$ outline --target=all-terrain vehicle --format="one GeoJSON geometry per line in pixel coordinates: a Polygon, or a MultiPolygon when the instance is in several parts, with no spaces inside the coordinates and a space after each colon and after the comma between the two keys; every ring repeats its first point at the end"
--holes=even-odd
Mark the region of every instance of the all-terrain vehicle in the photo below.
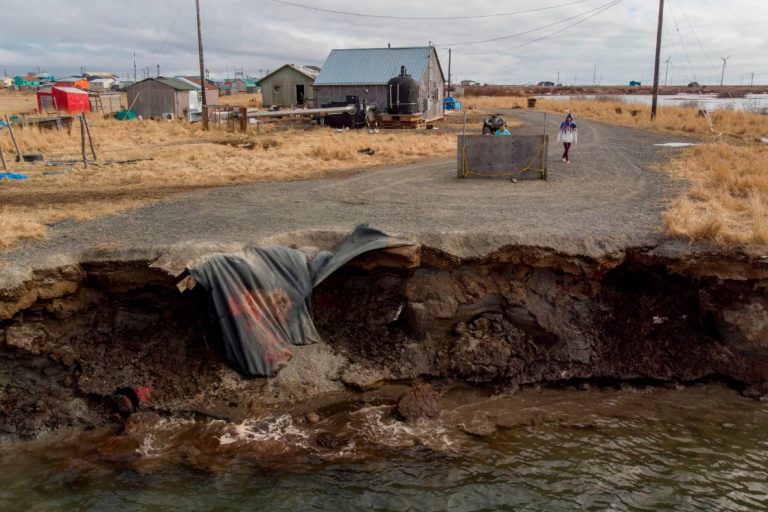
{"type": "Polygon", "coordinates": [[[482,131],[483,135],[492,135],[499,129],[507,123],[499,114],[494,114],[489,117],[484,119],[482,131]]]}

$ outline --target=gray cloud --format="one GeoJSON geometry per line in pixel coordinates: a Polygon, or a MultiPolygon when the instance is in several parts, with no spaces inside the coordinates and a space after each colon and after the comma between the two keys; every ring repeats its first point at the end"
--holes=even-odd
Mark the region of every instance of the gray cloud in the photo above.
{"type": "MultiPolygon", "coordinates": [[[[0,69],[15,75],[40,68],[58,74],[76,73],[81,68],[112,71],[124,76],[133,73],[133,52],[139,68],[160,66],[163,74],[195,73],[198,67],[193,0],[134,0],[128,3],[105,0],[40,0],[33,2],[4,1],[3,29],[0,33],[0,69]]],[[[580,4],[530,14],[474,20],[438,21],[404,21],[362,18],[314,12],[281,5],[268,0],[201,0],[207,66],[215,76],[232,75],[232,67],[242,67],[253,76],[287,62],[321,65],[331,48],[427,45],[487,39],[520,32],[587,11],[604,4],[609,0],[589,0],[580,4]]],[[[512,48],[556,31],[567,23],[525,35],[490,43],[453,47],[453,79],[471,78],[494,83],[521,83],[555,79],[559,71],[562,80],[592,83],[594,64],[601,83],[625,83],[631,79],[652,79],[657,7],[655,0],[627,0],[582,24],[542,41],[519,48],[512,48]]],[[[741,0],[737,9],[732,3],[715,0],[667,0],[663,58],[671,57],[670,74],[678,84],[697,78],[701,82],[719,81],[720,57],[730,55],[726,82],[748,81],[754,71],[757,82],[768,83],[767,39],[761,21],[768,13],[766,0],[741,0]]],[[[331,9],[405,16],[457,16],[507,11],[565,3],[561,0],[541,2],[476,0],[472,2],[453,0],[434,1],[390,0],[387,4],[346,0],[298,0],[331,9]]],[[[444,67],[447,71],[447,47],[437,46],[444,67]]]]}

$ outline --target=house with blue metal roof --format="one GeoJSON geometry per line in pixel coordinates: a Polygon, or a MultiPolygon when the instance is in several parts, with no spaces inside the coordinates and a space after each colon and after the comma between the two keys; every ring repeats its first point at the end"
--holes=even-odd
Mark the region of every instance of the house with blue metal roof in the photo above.
{"type": "Polygon", "coordinates": [[[418,104],[424,120],[431,121],[443,117],[443,101],[445,94],[445,78],[434,46],[421,47],[395,48],[332,49],[313,85],[317,106],[329,105],[356,99],[358,103],[376,103],[382,111],[386,111],[391,92],[388,86],[389,80],[400,75],[402,66],[419,84],[418,104]]]}

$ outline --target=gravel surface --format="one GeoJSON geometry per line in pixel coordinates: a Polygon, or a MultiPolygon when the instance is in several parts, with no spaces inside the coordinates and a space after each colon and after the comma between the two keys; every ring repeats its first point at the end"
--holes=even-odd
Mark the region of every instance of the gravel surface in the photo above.
{"type": "MultiPolygon", "coordinates": [[[[548,128],[552,141],[549,153],[549,180],[513,183],[505,179],[472,178],[456,179],[456,161],[440,161],[383,168],[342,178],[236,186],[180,195],[169,201],[86,222],[63,222],[51,227],[49,238],[0,253],[0,287],[30,270],[90,259],[153,257],[169,250],[181,256],[216,250],[231,250],[249,243],[288,243],[328,245],[361,222],[462,257],[479,257],[507,245],[529,245],[555,249],[560,252],[598,257],[632,247],[657,245],[662,239],[660,214],[664,199],[678,187],[665,173],[651,169],[655,164],[679,153],[680,149],[653,145],[680,140],[669,135],[579,120],[579,143],[571,149],[572,163],[568,166],[560,160],[561,148],[554,140],[560,117],[549,116],[548,128]]],[[[543,116],[540,112],[513,112],[529,124],[512,133],[541,133],[543,116]]]]}

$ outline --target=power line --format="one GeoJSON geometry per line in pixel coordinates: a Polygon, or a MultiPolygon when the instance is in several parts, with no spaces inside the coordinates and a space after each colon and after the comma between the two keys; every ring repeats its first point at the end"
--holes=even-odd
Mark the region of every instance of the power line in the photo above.
{"type": "Polygon", "coordinates": [[[676,29],[683,51],[691,73],[695,75],[689,56],[687,49],[685,44],[675,16],[670,4],[669,11],[676,29]]]}
{"type": "MultiPolygon", "coordinates": [[[[448,46],[453,46],[479,44],[499,41],[516,37],[538,31],[573,20],[594,12],[598,15],[603,9],[611,7],[623,1],[624,0],[611,0],[610,2],[576,15],[565,18],[555,22],[540,26],[521,32],[492,38],[483,40],[436,44],[433,46],[439,46],[443,47],[448,46]]],[[[590,19],[593,16],[590,16],[584,19],[590,19]]]]}
{"type": "Polygon", "coordinates": [[[596,12],[563,28],[527,42],[514,46],[502,49],[497,49],[492,51],[470,52],[460,52],[465,55],[483,55],[492,54],[509,51],[533,44],[557,35],[573,27],[585,22],[594,17],[624,1],[625,0],[614,0],[608,4],[605,4],[596,12]]]}
{"type": "Polygon", "coordinates": [[[699,38],[693,25],[690,21],[683,7],[681,2],[676,2],[678,8],[682,14],[686,22],[690,28],[699,46],[702,50],[708,62],[711,69],[716,77],[716,68],[713,63],[707,51],[699,38]]]}
{"type": "Polygon", "coordinates": [[[159,51],[156,53],[160,54],[162,53],[169,39],[177,21],[184,7],[185,0],[181,0],[179,4],[179,9],[178,7],[177,13],[171,25],[161,46],[159,51]]]}
{"type": "Polygon", "coordinates": [[[272,2],[293,7],[315,11],[348,16],[371,18],[402,20],[437,21],[456,20],[479,19],[516,15],[544,11],[577,4],[585,3],[590,0],[576,0],[565,3],[549,6],[517,11],[490,14],[461,16],[429,17],[411,17],[388,15],[380,15],[345,11],[323,8],[282,0],[272,0],[272,2]]]}

